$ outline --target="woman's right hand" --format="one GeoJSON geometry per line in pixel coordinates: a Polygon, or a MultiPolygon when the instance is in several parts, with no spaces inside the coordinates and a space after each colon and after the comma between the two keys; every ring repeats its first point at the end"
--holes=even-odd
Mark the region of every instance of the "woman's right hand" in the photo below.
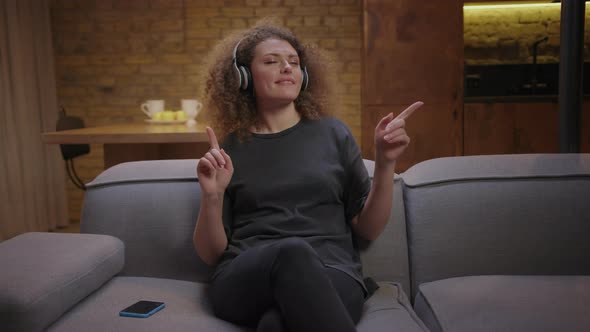
{"type": "Polygon", "coordinates": [[[221,194],[225,191],[232,177],[234,169],[230,156],[226,154],[224,150],[220,148],[214,132],[209,126],[206,129],[208,135],[211,148],[199,161],[197,167],[197,173],[202,192],[206,194],[221,194]]]}

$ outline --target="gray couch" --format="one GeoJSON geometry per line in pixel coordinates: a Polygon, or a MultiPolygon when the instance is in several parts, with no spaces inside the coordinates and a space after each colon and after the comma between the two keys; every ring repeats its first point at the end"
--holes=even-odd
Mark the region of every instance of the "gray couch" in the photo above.
{"type": "MultiPolygon", "coordinates": [[[[430,160],[416,165],[394,180],[394,210],[385,232],[373,243],[359,241],[365,274],[378,281],[380,289],[366,302],[358,331],[590,331],[590,154],[565,155],[511,155],[443,158],[430,160]]],[[[249,331],[213,317],[206,297],[207,279],[210,269],[200,261],[193,248],[192,235],[199,208],[200,192],[195,173],[196,160],[162,160],[120,164],[105,171],[88,185],[82,216],[81,234],[28,233],[0,243],[0,330],[5,331],[207,331],[249,331]],[[166,308],[147,319],[118,317],[118,311],[141,299],[166,302],[166,308]]],[[[372,173],[373,163],[366,160],[367,169],[372,173]]]]}

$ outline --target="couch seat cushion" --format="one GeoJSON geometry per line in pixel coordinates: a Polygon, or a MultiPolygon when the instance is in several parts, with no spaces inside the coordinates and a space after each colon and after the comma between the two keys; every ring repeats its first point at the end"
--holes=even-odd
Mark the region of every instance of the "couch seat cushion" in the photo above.
{"type": "MultiPolygon", "coordinates": [[[[240,327],[214,317],[206,297],[206,284],[196,282],[157,278],[135,277],[115,277],[102,288],[87,298],[50,327],[48,331],[190,331],[252,331],[249,329],[240,327]],[[131,318],[117,316],[120,310],[139,300],[149,300],[165,302],[166,307],[149,318],[131,318]]],[[[399,284],[380,283],[380,287],[366,303],[362,319],[358,325],[358,331],[374,332],[396,330],[394,331],[424,332],[425,328],[413,311],[399,284]]]]}
{"type": "Polygon", "coordinates": [[[361,319],[357,325],[357,330],[360,332],[401,331],[408,332],[423,332],[428,330],[414,312],[408,299],[399,283],[391,283],[379,282],[379,288],[365,303],[361,319]]]}
{"type": "Polygon", "coordinates": [[[590,276],[472,276],[452,278],[421,284],[415,302],[415,311],[431,331],[459,332],[486,331],[517,331],[521,332],[532,331],[590,331],[590,276]]]}
{"type": "Polygon", "coordinates": [[[202,283],[170,279],[139,277],[115,277],[102,288],[90,296],[50,327],[48,331],[142,331],[147,332],[154,331],[249,331],[214,317],[205,295],[206,285],[202,283]],[[148,318],[119,317],[119,311],[140,300],[147,300],[164,302],[166,307],[148,318]]]}

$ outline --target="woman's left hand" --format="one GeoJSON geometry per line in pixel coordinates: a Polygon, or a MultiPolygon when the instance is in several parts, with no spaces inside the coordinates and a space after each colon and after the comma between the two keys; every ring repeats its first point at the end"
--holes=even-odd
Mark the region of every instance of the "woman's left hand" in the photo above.
{"type": "Polygon", "coordinates": [[[393,119],[393,112],[381,119],[375,129],[375,136],[374,136],[376,151],[376,162],[388,165],[394,164],[399,157],[410,143],[410,139],[405,130],[405,121],[415,110],[423,105],[423,102],[419,101],[411,105],[396,117],[393,119]]]}

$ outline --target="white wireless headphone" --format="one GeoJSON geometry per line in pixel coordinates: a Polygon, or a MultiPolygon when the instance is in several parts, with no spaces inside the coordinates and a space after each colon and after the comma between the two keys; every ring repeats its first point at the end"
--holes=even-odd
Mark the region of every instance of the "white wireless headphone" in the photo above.
{"type": "MultiPolygon", "coordinates": [[[[239,46],[243,39],[242,37],[238,42],[234,48],[233,53],[233,67],[237,77],[239,81],[239,88],[242,90],[252,90],[253,86],[252,77],[251,72],[247,66],[238,65],[237,58],[237,51],[239,46]]],[[[302,74],[302,82],[301,91],[305,91],[307,89],[309,82],[309,76],[305,66],[301,66],[302,74]]]]}

